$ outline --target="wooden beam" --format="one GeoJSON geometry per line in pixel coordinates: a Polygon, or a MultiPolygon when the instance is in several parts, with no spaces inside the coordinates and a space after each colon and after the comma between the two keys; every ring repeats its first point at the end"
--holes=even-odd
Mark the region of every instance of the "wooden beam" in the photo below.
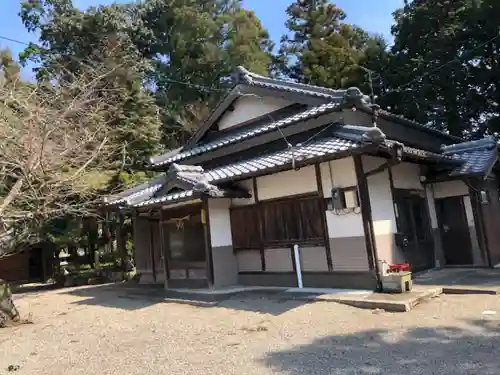
{"type": "MultiPolygon", "coordinates": [[[[257,179],[256,177],[252,177],[254,201],[255,204],[259,204],[259,197],[257,183],[257,179]]],[[[261,270],[263,271],[267,270],[266,269],[265,250],[263,244],[260,249],[261,265],[261,270]]],[[[261,218],[259,218],[261,237],[262,239],[263,233],[263,224],[261,218]]],[[[258,211],[260,216],[261,211],[258,211]]]]}
{"type": "Polygon", "coordinates": [[[121,265],[124,270],[125,266],[126,248],[125,240],[124,221],[124,217],[123,213],[119,212],[117,213],[118,217],[118,224],[116,230],[117,234],[116,232],[117,249],[121,259],[121,265]]]}
{"type": "Polygon", "coordinates": [[[315,166],[315,170],[317,186],[318,194],[321,198],[324,205],[322,212],[322,217],[323,227],[325,239],[325,248],[328,270],[333,272],[333,262],[331,253],[329,236],[328,227],[326,216],[327,207],[323,189],[320,165],[318,162],[315,166]]]}
{"type": "Polygon", "coordinates": [[[367,178],[364,172],[362,162],[362,155],[355,155],[354,160],[355,170],[357,179],[360,203],[361,212],[363,225],[365,236],[366,249],[370,270],[374,271],[376,277],[378,290],[382,289],[378,260],[372,216],[371,205],[367,178]]]}
{"type": "Polygon", "coordinates": [[[209,213],[208,200],[207,198],[204,198],[202,203],[201,214],[201,219],[203,227],[204,237],[204,242],[206,258],[206,270],[209,288],[214,288],[214,273],[213,254],[211,241],[209,213]]]}

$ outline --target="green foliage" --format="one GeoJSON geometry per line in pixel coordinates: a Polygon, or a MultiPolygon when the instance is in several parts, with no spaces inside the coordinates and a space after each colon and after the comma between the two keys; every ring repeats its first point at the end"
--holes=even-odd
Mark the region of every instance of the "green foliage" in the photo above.
{"type": "Polygon", "coordinates": [[[296,0],[286,10],[288,17],[286,25],[290,33],[282,37],[278,60],[278,65],[280,73],[290,78],[301,82],[333,88],[341,88],[355,85],[363,88],[367,87],[366,71],[359,67],[371,68],[382,68],[386,59],[385,44],[380,36],[372,36],[359,27],[344,22],[346,13],[328,0],[316,0],[314,8],[311,1],[296,0]]]}
{"type": "Polygon", "coordinates": [[[38,78],[50,78],[78,74],[80,60],[107,58],[117,61],[123,60],[140,62],[139,73],[148,75],[140,78],[127,77],[126,81],[131,84],[129,97],[124,99],[123,122],[131,125],[129,134],[123,134],[123,142],[129,144],[133,139],[135,151],[130,148],[127,152],[133,161],[143,159],[156,149],[148,149],[157,135],[143,130],[156,126],[155,121],[162,121],[162,142],[170,147],[176,147],[179,141],[184,142],[195,128],[192,123],[191,106],[209,106],[214,103],[227,87],[230,76],[236,66],[241,64],[258,73],[267,74],[272,60],[271,52],[273,45],[266,31],[252,12],[242,9],[238,0],[149,0],[139,3],[116,4],[91,8],[86,11],[77,10],[70,0],[34,0],[23,3],[20,15],[28,30],[40,32],[40,42],[36,45],[30,45],[21,57],[23,62],[31,60],[39,63],[38,78]],[[152,111],[151,90],[159,107],[156,111],[152,111]],[[213,87],[219,90],[205,90],[201,86],[213,87]]]}
{"type": "Polygon", "coordinates": [[[500,72],[500,41],[498,37],[500,30],[496,17],[500,12],[500,2],[493,0],[422,0],[412,2],[406,1],[404,7],[395,12],[396,23],[392,31],[395,38],[395,43],[392,49],[393,56],[390,69],[386,78],[391,88],[383,103],[390,106],[396,111],[424,123],[428,123],[457,135],[474,136],[497,132],[500,128],[498,105],[500,98],[498,79],[500,72]]]}

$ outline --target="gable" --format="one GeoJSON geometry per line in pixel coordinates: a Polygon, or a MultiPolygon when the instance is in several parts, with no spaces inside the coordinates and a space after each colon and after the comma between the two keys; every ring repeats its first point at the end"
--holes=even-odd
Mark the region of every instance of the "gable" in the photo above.
{"type": "MultiPolygon", "coordinates": [[[[452,138],[433,129],[409,122],[408,120],[396,119],[396,116],[390,118],[383,112],[378,117],[376,121],[377,127],[390,139],[402,142],[406,145],[430,151],[439,152],[440,148],[442,144],[453,143],[452,138]]],[[[354,111],[350,108],[343,109],[343,117],[346,124],[353,124],[369,127],[373,125],[373,116],[370,109],[356,106],[359,110],[354,111]]]]}
{"type": "Polygon", "coordinates": [[[219,119],[217,123],[218,130],[225,130],[251,121],[251,120],[259,118],[265,115],[294,104],[293,102],[277,97],[261,97],[253,96],[243,96],[234,101],[232,104],[219,119]]]}

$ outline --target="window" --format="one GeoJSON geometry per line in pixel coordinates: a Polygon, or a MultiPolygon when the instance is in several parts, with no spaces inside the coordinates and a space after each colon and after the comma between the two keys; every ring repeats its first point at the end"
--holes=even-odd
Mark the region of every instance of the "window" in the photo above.
{"type": "Polygon", "coordinates": [[[297,243],[320,242],[324,240],[324,229],[323,222],[325,207],[322,199],[314,197],[294,198],[269,202],[264,202],[254,205],[235,208],[231,210],[231,223],[233,239],[233,248],[238,249],[260,248],[264,246],[281,245],[285,246],[297,243]]]}

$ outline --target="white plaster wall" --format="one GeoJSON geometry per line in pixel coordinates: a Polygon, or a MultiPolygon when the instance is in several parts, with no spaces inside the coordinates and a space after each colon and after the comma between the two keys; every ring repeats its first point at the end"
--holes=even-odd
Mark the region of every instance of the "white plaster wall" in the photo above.
{"type": "Polygon", "coordinates": [[[396,165],[391,168],[393,181],[395,188],[404,189],[423,189],[422,185],[420,181],[420,167],[418,164],[406,163],[401,163],[396,165]]]}
{"type": "Polygon", "coordinates": [[[450,181],[433,184],[434,193],[435,199],[454,196],[465,195],[469,195],[469,190],[467,185],[462,181],[456,180],[458,181],[450,181]]]}
{"type": "MultiPolygon", "coordinates": [[[[339,188],[357,186],[357,179],[354,165],[354,161],[352,157],[348,157],[340,159],[322,163],[320,165],[322,187],[325,197],[331,197],[331,190],[333,186],[339,188]]],[[[364,236],[364,232],[361,215],[360,213],[342,213],[338,214],[332,211],[327,211],[326,216],[329,238],[336,238],[364,236]]]]}
{"type": "Polygon", "coordinates": [[[230,203],[230,199],[208,199],[208,210],[210,226],[211,243],[213,247],[228,246],[232,246],[232,241],[229,209],[230,203]]]}
{"type": "Polygon", "coordinates": [[[247,179],[249,180],[244,180],[237,182],[237,185],[242,188],[246,190],[251,194],[251,198],[233,198],[231,201],[231,205],[234,206],[241,206],[253,204],[255,203],[255,197],[253,189],[253,183],[252,179],[247,179]]]}
{"type": "Polygon", "coordinates": [[[316,179],[315,167],[311,165],[302,168],[298,171],[290,170],[257,178],[257,183],[258,197],[260,201],[264,200],[314,192],[318,191],[316,179]]]}
{"type": "Polygon", "coordinates": [[[294,103],[281,99],[282,98],[268,97],[260,98],[252,96],[244,96],[233,102],[234,110],[232,111],[227,111],[219,121],[218,124],[220,130],[226,129],[239,124],[285,107],[294,103]]]}
{"type": "Polygon", "coordinates": [[[333,187],[349,187],[358,185],[355,170],[353,157],[348,157],[340,159],[322,163],[320,165],[321,177],[323,190],[325,197],[331,197],[332,181],[333,183],[333,187]]]}
{"type": "Polygon", "coordinates": [[[364,230],[363,226],[362,217],[360,213],[336,214],[331,211],[326,211],[326,218],[328,229],[329,238],[334,238],[353,237],[364,236],[364,230]]]}
{"type": "MultiPolygon", "coordinates": [[[[394,211],[394,206],[390,183],[389,175],[388,171],[385,171],[368,177],[368,186],[371,204],[372,216],[375,235],[380,235],[393,233],[397,233],[396,219],[394,211]]],[[[387,161],[385,159],[368,156],[363,156],[363,167],[365,172],[374,169],[387,161]]]]}

